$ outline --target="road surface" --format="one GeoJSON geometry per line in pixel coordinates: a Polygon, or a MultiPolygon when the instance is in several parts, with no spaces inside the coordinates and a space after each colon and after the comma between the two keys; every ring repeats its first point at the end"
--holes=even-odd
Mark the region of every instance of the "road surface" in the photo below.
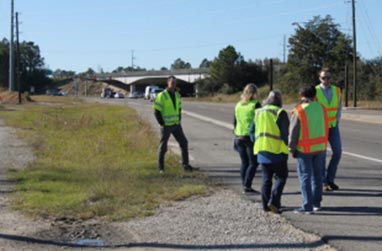
{"type": "MultiPolygon", "coordinates": [[[[382,122],[382,112],[361,110],[345,110],[340,124],[343,146],[343,155],[337,175],[336,183],[340,186],[340,190],[335,192],[325,192],[323,200],[323,210],[313,215],[296,215],[291,211],[301,205],[295,162],[291,157],[289,163],[290,174],[284,192],[282,201],[284,208],[283,216],[287,218],[293,225],[305,231],[318,234],[327,242],[340,250],[381,250],[382,240],[382,122]]],[[[183,128],[188,138],[192,165],[199,167],[211,177],[215,182],[230,186],[237,191],[241,191],[239,175],[239,157],[233,150],[232,122],[234,104],[223,104],[196,102],[183,102],[183,128]]],[[[150,102],[142,100],[110,100],[111,103],[126,104],[134,108],[157,128],[153,115],[150,102]]],[[[261,182],[261,173],[258,169],[253,186],[256,190],[260,190],[261,182]]],[[[256,201],[261,201],[260,195],[249,198],[256,201]]],[[[285,108],[290,109],[291,105],[285,108]]]]}

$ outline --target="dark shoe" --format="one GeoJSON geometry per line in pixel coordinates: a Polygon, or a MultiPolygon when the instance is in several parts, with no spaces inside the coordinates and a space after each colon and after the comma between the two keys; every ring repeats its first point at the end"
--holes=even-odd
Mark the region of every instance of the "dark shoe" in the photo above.
{"type": "Polygon", "coordinates": [[[298,208],[297,210],[296,208],[293,212],[296,214],[301,214],[310,215],[314,213],[313,211],[307,211],[302,208],[298,208]]]}
{"type": "Polygon", "coordinates": [[[243,193],[244,194],[250,194],[250,193],[254,194],[254,193],[258,194],[259,192],[251,188],[245,187],[244,186],[243,193]]]}
{"type": "Polygon", "coordinates": [[[276,214],[280,214],[281,213],[279,209],[279,208],[272,204],[268,204],[268,208],[272,213],[276,214]]]}
{"type": "Polygon", "coordinates": [[[330,186],[328,184],[324,184],[323,187],[323,192],[331,191],[332,190],[330,186]]]}
{"type": "Polygon", "coordinates": [[[333,190],[339,190],[339,186],[334,183],[328,183],[328,186],[333,190]]]}
{"type": "Polygon", "coordinates": [[[183,167],[186,172],[191,172],[199,170],[199,168],[192,167],[192,166],[188,164],[189,165],[184,165],[183,167]]]}

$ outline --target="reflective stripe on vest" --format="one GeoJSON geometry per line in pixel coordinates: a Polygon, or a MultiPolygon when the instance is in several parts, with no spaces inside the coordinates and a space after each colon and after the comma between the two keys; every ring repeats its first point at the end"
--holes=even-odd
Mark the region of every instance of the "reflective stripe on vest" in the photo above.
{"type": "Polygon", "coordinates": [[[329,123],[329,127],[335,127],[337,124],[337,114],[340,103],[340,97],[341,93],[339,88],[333,85],[331,85],[332,94],[332,98],[330,103],[329,103],[322,90],[319,84],[316,87],[317,94],[317,98],[318,102],[324,106],[327,113],[329,123]]]}
{"type": "Polygon", "coordinates": [[[328,139],[328,118],[325,109],[322,105],[317,102],[313,102],[311,103],[306,103],[299,105],[295,108],[300,121],[300,133],[297,148],[298,151],[304,153],[312,153],[324,151],[326,150],[328,139]]]}
{"type": "Polygon", "coordinates": [[[179,114],[181,107],[181,101],[180,96],[178,92],[175,92],[175,108],[173,102],[167,89],[158,94],[155,100],[153,105],[153,109],[160,111],[162,115],[165,125],[168,126],[172,125],[179,124],[179,114]]]}
{"type": "Polygon", "coordinates": [[[237,136],[248,136],[249,134],[251,123],[253,122],[255,113],[255,108],[258,102],[256,100],[252,100],[248,102],[238,102],[235,107],[235,112],[236,126],[234,130],[234,134],[237,136]]]}
{"type": "Polygon", "coordinates": [[[277,124],[278,117],[283,110],[284,109],[272,105],[268,105],[264,107],[256,110],[255,119],[255,136],[254,155],[264,151],[276,154],[284,153],[282,154],[288,154],[288,148],[284,141],[282,140],[280,130],[277,124]]]}

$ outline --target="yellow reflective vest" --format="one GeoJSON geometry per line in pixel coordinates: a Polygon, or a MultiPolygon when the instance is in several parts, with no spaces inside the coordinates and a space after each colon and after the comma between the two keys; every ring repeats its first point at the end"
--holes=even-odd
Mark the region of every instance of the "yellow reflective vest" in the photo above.
{"type": "Polygon", "coordinates": [[[304,103],[296,106],[294,110],[298,117],[300,122],[300,128],[299,139],[297,145],[297,151],[307,154],[321,152],[325,151],[327,147],[328,139],[328,117],[324,107],[317,102],[313,102],[309,103],[304,103]]]}
{"type": "Polygon", "coordinates": [[[153,105],[153,109],[157,110],[162,113],[161,114],[163,118],[164,122],[166,126],[175,125],[180,123],[180,119],[181,101],[180,95],[176,90],[175,93],[175,106],[167,89],[158,94],[155,100],[153,105]]]}
{"type": "Polygon", "coordinates": [[[319,85],[316,86],[317,98],[318,102],[324,106],[328,116],[329,125],[330,129],[331,127],[335,127],[337,124],[337,114],[340,104],[340,98],[341,92],[339,88],[333,85],[331,85],[332,94],[332,98],[330,104],[328,101],[319,85]]]}
{"type": "Polygon", "coordinates": [[[282,108],[272,105],[268,105],[256,110],[254,122],[255,122],[255,138],[254,153],[255,155],[259,153],[264,151],[269,152],[275,154],[289,154],[288,147],[282,139],[280,130],[277,124],[277,120],[281,112],[284,111],[282,108]]]}
{"type": "Polygon", "coordinates": [[[255,108],[259,101],[255,100],[251,100],[247,102],[244,102],[241,101],[236,104],[235,109],[236,126],[234,130],[235,137],[236,136],[248,136],[249,134],[251,124],[254,120],[255,112],[255,108]]]}

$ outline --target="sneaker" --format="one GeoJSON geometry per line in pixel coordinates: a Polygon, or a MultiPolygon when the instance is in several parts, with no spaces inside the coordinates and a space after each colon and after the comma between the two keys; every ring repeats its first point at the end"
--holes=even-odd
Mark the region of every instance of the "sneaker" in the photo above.
{"type": "Polygon", "coordinates": [[[295,209],[293,212],[296,214],[302,214],[309,215],[313,214],[313,211],[307,211],[302,208],[297,208],[299,209],[295,209]]]}
{"type": "Polygon", "coordinates": [[[254,193],[258,194],[259,192],[251,188],[245,187],[244,186],[243,193],[244,194],[254,193]]]}
{"type": "Polygon", "coordinates": [[[279,209],[279,208],[272,204],[268,204],[268,208],[272,213],[276,214],[280,214],[281,213],[279,209]]]}
{"type": "Polygon", "coordinates": [[[183,167],[186,172],[191,172],[199,170],[199,168],[192,167],[191,165],[187,164],[188,165],[184,165],[183,167]]]}
{"type": "Polygon", "coordinates": [[[159,172],[160,174],[164,174],[164,170],[162,169],[160,169],[159,172]]]}
{"type": "Polygon", "coordinates": [[[334,183],[328,183],[328,186],[333,190],[339,190],[339,186],[334,183]]]}
{"type": "Polygon", "coordinates": [[[330,186],[328,184],[324,184],[323,187],[323,192],[331,191],[332,190],[330,186]]]}
{"type": "Polygon", "coordinates": [[[313,207],[313,211],[316,212],[321,210],[321,207],[313,207]]]}

